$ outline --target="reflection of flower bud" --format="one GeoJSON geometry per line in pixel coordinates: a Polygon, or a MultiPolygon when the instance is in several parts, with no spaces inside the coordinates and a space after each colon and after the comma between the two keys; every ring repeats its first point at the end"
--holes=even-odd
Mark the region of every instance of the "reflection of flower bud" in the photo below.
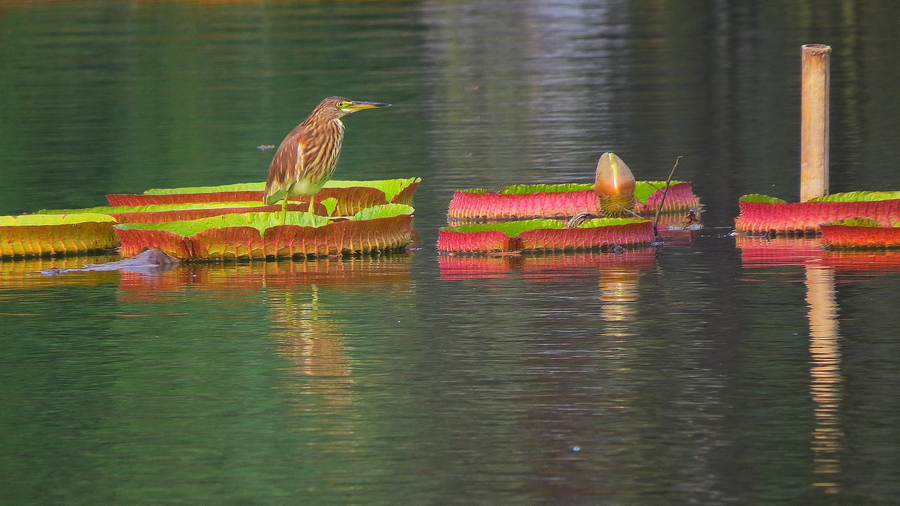
{"type": "Polygon", "coordinates": [[[597,167],[595,181],[595,192],[599,199],[600,209],[604,216],[623,216],[634,209],[635,202],[634,198],[635,178],[626,164],[616,155],[612,153],[604,153],[600,158],[597,167]]]}

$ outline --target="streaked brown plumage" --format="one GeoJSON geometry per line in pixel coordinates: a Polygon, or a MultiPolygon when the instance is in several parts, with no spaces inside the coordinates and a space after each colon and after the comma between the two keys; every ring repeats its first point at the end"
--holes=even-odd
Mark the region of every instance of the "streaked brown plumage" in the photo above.
{"type": "Polygon", "coordinates": [[[264,202],[269,206],[281,200],[285,219],[286,215],[288,196],[307,195],[311,196],[308,212],[313,213],[314,203],[314,196],[333,175],[340,153],[344,132],[344,125],[339,119],[348,114],[364,109],[386,107],[390,105],[385,103],[352,101],[342,97],[329,97],[322,101],[313,111],[305,121],[293,129],[281,143],[273,158],[269,169],[264,197],[264,202]]]}

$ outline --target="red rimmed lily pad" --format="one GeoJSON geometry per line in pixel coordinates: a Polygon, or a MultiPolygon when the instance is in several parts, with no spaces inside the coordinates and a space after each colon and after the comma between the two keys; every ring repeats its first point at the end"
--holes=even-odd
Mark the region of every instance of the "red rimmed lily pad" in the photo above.
{"type": "MultiPolygon", "coordinates": [[[[253,212],[281,212],[282,208],[280,204],[267,206],[257,202],[223,202],[217,203],[154,204],[141,206],[108,206],[91,208],[56,210],[42,210],[35,213],[48,215],[89,213],[109,215],[118,223],[162,223],[174,221],[186,221],[212,217],[227,214],[233,214],[253,212]]],[[[287,210],[297,212],[306,212],[309,206],[302,204],[289,204],[287,210]]]]}
{"type": "MultiPolygon", "coordinates": [[[[340,215],[351,215],[366,208],[391,203],[411,205],[414,193],[420,182],[419,178],[369,181],[329,181],[315,197],[316,204],[315,209],[316,214],[325,215],[327,211],[322,201],[331,198],[336,199],[336,207],[333,212],[340,215]]],[[[111,206],[139,206],[168,204],[240,202],[262,202],[265,183],[245,183],[232,185],[147,190],[144,194],[136,195],[120,194],[106,195],[111,206]]],[[[304,210],[308,207],[309,197],[290,197],[290,202],[302,205],[304,210]]]]}
{"type": "Polygon", "coordinates": [[[84,254],[114,248],[118,243],[113,227],[115,219],[107,215],[91,213],[81,214],[0,216],[0,257],[31,257],[38,256],[84,254]]]}
{"type": "MultiPolygon", "coordinates": [[[[507,187],[496,193],[480,190],[455,191],[448,210],[448,217],[452,220],[492,220],[538,218],[561,218],[570,217],[581,212],[600,214],[597,197],[593,184],[560,184],[556,185],[516,185],[507,187]]],[[[667,191],[662,211],[685,211],[700,207],[699,198],[693,193],[690,182],[671,182],[667,191]]],[[[641,213],[655,212],[662,198],[666,182],[637,181],[635,191],[636,206],[634,212],[641,213]]]]}
{"type": "Polygon", "coordinates": [[[652,221],[618,218],[600,218],[590,220],[575,228],[567,228],[565,223],[557,220],[543,219],[483,224],[475,224],[442,228],[439,233],[438,250],[444,252],[479,253],[548,250],[571,250],[592,249],[615,245],[630,245],[651,243],[654,239],[652,221]]]}
{"type": "Polygon", "coordinates": [[[821,225],[822,239],[822,245],[831,248],[900,248],[900,226],[883,226],[876,220],[869,218],[851,218],[821,225]]]}
{"type": "Polygon", "coordinates": [[[890,226],[900,221],[900,192],[852,192],[831,195],[801,203],[788,203],[783,200],[763,195],[747,195],[740,199],[740,215],[735,221],[735,231],[749,233],[795,233],[820,232],[822,224],[858,217],[868,217],[883,226],[890,226]]]}
{"type": "MultiPolygon", "coordinates": [[[[204,218],[226,214],[256,212],[281,212],[281,205],[265,206],[258,202],[225,202],[219,203],[159,204],[139,206],[107,206],[91,208],[55,210],[40,210],[36,214],[48,215],[100,214],[111,216],[117,223],[160,223],[172,221],[183,221],[204,218]]],[[[301,205],[289,204],[289,211],[306,211],[307,207],[301,205]]]]}
{"type": "Polygon", "coordinates": [[[280,258],[366,253],[400,250],[410,242],[412,231],[412,206],[400,204],[387,204],[363,210],[351,217],[333,220],[304,213],[287,213],[287,224],[281,225],[281,213],[254,213],[230,214],[196,220],[151,224],[122,224],[114,227],[122,244],[120,251],[124,256],[131,256],[148,246],[156,247],[171,255],[184,260],[214,260],[280,258]]]}

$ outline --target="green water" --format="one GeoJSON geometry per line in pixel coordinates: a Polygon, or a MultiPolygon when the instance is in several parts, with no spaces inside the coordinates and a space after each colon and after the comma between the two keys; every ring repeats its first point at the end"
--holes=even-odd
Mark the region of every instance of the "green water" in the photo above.
{"type": "Polygon", "coordinates": [[[900,492],[898,291],[900,255],[826,253],[797,242],[791,249],[729,237],[740,195],[757,192],[796,201],[799,151],[799,45],[812,42],[832,44],[832,191],[897,190],[897,70],[886,51],[900,14],[893,2],[791,2],[769,7],[750,2],[484,2],[13,2],[0,4],[0,214],[104,205],[106,193],[263,181],[275,145],[324,97],[337,94],[395,105],[349,116],[338,179],[424,178],[414,200],[420,245],[407,254],[371,259],[195,265],[157,274],[74,272],[51,278],[36,273],[51,266],[70,268],[110,258],[43,259],[0,263],[0,505],[562,504],[891,504],[900,492]],[[703,202],[706,231],[622,255],[595,253],[489,258],[439,257],[434,245],[454,189],[590,181],[598,156],[616,151],[641,180],[665,180],[676,157],[684,155],[675,178],[690,181],[703,202]]]}

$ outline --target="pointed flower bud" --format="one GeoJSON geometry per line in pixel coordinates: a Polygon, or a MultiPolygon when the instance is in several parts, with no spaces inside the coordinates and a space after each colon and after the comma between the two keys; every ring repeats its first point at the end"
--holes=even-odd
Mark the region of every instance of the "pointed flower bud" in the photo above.
{"type": "Polygon", "coordinates": [[[613,153],[604,153],[600,158],[596,169],[595,186],[595,193],[600,197],[617,197],[625,195],[633,195],[635,188],[635,179],[632,173],[623,160],[613,153]]]}
{"type": "Polygon", "coordinates": [[[595,190],[598,200],[598,206],[603,216],[608,217],[621,217],[633,214],[635,203],[634,191],[636,186],[635,178],[625,163],[616,155],[612,153],[604,153],[598,162],[595,180],[595,190]]]}

